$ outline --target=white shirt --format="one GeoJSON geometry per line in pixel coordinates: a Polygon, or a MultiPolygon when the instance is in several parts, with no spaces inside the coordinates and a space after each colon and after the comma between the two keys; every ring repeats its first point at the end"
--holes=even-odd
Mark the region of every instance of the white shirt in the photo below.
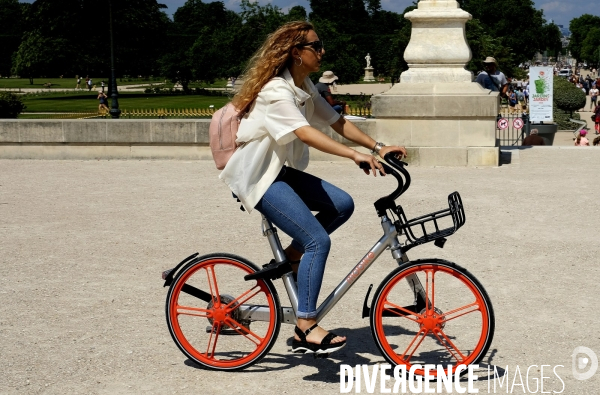
{"type": "Polygon", "coordinates": [[[301,89],[295,86],[291,75],[286,68],[279,77],[274,78],[263,87],[254,103],[239,125],[236,142],[242,145],[236,150],[219,176],[238,197],[246,210],[250,213],[275,179],[286,162],[291,167],[301,170],[307,168],[309,157],[308,146],[296,137],[294,131],[303,126],[321,127],[335,123],[341,116],[320,95],[308,76],[304,81],[301,89]]]}

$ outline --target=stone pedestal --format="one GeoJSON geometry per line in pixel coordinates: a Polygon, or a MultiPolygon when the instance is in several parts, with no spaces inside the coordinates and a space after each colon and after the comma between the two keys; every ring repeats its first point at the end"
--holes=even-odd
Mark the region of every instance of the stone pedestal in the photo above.
{"type": "Polygon", "coordinates": [[[365,75],[363,79],[364,81],[369,82],[374,82],[375,80],[374,75],[374,71],[373,67],[366,67],[365,70],[365,75]]]}
{"type": "Polygon", "coordinates": [[[499,149],[496,145],[495,132],[499,101],[497,92],[492,92],[473,82],[473,75],[463,67],[472,57],[465,36],[465,24],[472,16],[459,8],[455,0],[420,0],[417,8],[404,16],[412,22],[411,40],[403,54],[410,69],[401,74],[400,82],[387,92],[372,97],[372,113],[377,118],[376,135],[378,140],[418,148],[420,164],[459,166],[496,166],[499,162],[499,149]]]}

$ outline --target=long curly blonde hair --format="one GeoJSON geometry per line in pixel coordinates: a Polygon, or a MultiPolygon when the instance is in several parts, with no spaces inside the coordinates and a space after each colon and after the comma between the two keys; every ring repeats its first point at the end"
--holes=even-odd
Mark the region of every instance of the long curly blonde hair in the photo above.
{"type": "Polygon", "coordinates": [[[314,30],[313,24],[304,21],[295,21],[284,24],[274,32],[268,35],[266,40],[251,58],[246,69],[243,74],[244,82],[240,90],[234,97],[232,101],[233,105],[238,109],[246,112],[258,95],[260,91],[268,81],[279,74],[292,60],[291,52],[295,46],[306,42],[306,37],[309,31],[314,30]]]}

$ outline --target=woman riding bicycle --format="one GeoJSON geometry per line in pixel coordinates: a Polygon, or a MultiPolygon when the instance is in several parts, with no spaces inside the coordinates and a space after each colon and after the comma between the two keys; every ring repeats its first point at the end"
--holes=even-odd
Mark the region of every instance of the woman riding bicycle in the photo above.
{"type": "Polygon", "coordinates": [[[344,346],[347,338],[331,334],[316,325],[316,306],[330,245],[330,234],[348,220],[354,209],[353,199],[342,190],[316,177],[303,172],[308,164],[308,145],[321,151],[350,159],[356,163],[367,162],[375,175],[377,170],[384,172],[383,168],[374,156],[359,152],[333,140],[314,127],[330,125],[341,136],[382,156],[390,152],[396,153],[401,157],[406,156],[406,148],[397,146],[384,146],[362,132],[354,125],[339,115],[319,94],[308,75],[319,70],[325,50],[312,25],[304,21],[287,23],[269,36],[252,58],[244,74],[244,82],[239,92],[233,99],[233,105],[245,114],[239,126],[236,142],[241,143],[219,176],[240,200],[247,211],[257,210],[294,240],[284,251],[297,276],[298,296],[297,324],[293,346],[295,352],[335,351],[344,346]],[[310,211],[318,212],[314,217],[310,211]]]}

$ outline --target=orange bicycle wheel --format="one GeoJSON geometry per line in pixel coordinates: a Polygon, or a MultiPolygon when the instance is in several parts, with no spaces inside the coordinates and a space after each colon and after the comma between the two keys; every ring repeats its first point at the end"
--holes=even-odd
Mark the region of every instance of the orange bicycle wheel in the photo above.
{"type": "Polygon", "coordinates": [[[255,265],[241,257],[229,254],[211,254],[196,259],[184,267],[175,277],[168,292],[166,304],[166,317],[171,336],[181,351],[189,358],[203,367],[218,370],[237,370],[246,368],[257,362],[266,355],[276,341],[280,326],[280,305],[277,293],[270,280],[245,281],[244,276],[259,270],[255,265]]]}
{"type": "MultiPolygon", "coordinates": [[[[376,343],[386,360],[394,365],[405,365],[407,372],[414,365],[442,365],[446,371],[451,364],[453,374],[459,365],[476,364],[484,357],[492,342],[495,322],[492,305],[488,295],[476,278],[465,269],[451,262],[434,259],[410,262],[401,266],[386,277],[374,295],[370,317],[371,331],[376,343]],[[426,296],[414,291],[412,285],[417,277],[426,296]]],[[[415,374],[424,375],[424,369],[415,369],[415,374]]],[[[430,371],[433,376],[437,376],[437,368],[430,371]]]]}

